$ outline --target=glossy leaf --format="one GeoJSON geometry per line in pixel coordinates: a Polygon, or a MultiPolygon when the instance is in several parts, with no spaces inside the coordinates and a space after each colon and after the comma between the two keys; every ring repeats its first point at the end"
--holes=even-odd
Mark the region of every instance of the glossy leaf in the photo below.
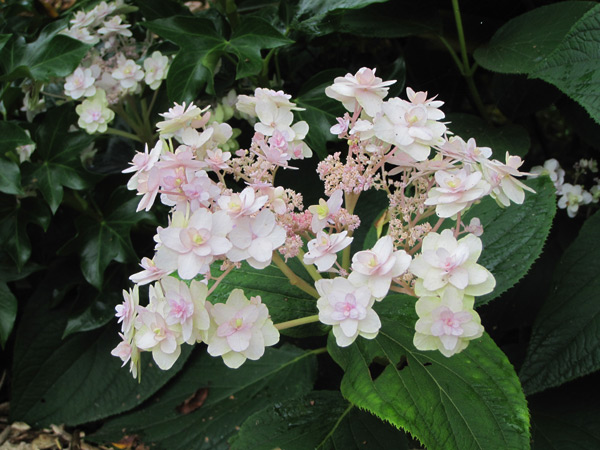
{"type": "Polygon", "coordinates": [[[489,43],[477,49],[474,53],[475,60],[483,67],[494,72],[527,74],[532,72],[563,40],[569,31],[583,15],[594,7],[597,3],[589,1],[564,1],[540,7],[512,19],[495,32],[489,43]]]}
{"type": "MultiPolygon", "coordinates": [[[[272,265],[260,270],[254,269],[244,263],[241,268],[234,270],[227,275],[208,299],[213,303],[226,301],[231,291],[236,288],[242,288],[248,297],[260,295],[263,303],[267,305],[271,317],[274,323],[278,323],[311,315],[317,314],[316,299],[296,287],[291,285],[287,277],[276,267],[272,265]]],[[[325,333],[325,327],[319,324],[311,324],[285,330],[281,333],[293,336],[304,336],[325,333]]],[[[299,265],[295,267],[296,273],[301,273],[299,265]]]]}
{"type": "Polygon", "coordinates": [[[18,146],[23,145],[32,144],[33,142],[29,135],[20,127],[16,123],[5,121],[0,121],[0,147],[2,150],[2,154],[12,151],[18,146]]]}
{"type": "Polygon", "coordinates": [[[396,295],[388,297],[375,307],[382,321],[382,329],[374,340],[359,339],[347,349],[338,347],[332,334],[329,338],[328,351],[345,372],[341,385],[342,395],[352,403],[405,430],[417,438],[430,450],[514,448],[525,449],[529,447],[529,418],[526,401],[513,368],[504,354],[487,335],[473,342],[460,354],[447,358],[437,352],[416,350],[413,344],[414,325],[417,319],[414,309],[415,298],[396,295]],[[383,372],[378,373],[383,364],[383,372]]]}
{"type": "Polygon", "coordinates": [[[3,349],[12,331],[17,314],[17,300],[5,282],[0,282],[0,343],[3,349]]]}
{"type": "Polygon", "coordinates": [[[504,162],[506,151],[513,155],[524,157],[530,149],[530,140],[526,129],[518,125],[510,124],[498,127],[490,125],[480,118],[476,116],[467,114],[455,113],[453,114],[448,114],[445,119],[450,122],[447,126],[452,132],[467,141],[471,138],[474,138],[478,147],[490,147],[493,152],[493,158],[497,159],[504,162]]]}
{"type": "Polygon", "coordinates": [[[277,349],[270,347],[259,361],[246,361],[240,368],[233,370],[224,365],[221,358],[211,358],[204,349],[198,348],[175,383],[168,386],[154,399],[137,410],[106,422],[98,432],[88,438],[97,442],[117,442],[125,435],[137,435],[147,446],[170,450],[229,449],[227,441],[247,417],[281,399],[303,395],[312,389],[316,372],[316,361],[313,354],[291,346],[284,346],[277,349]]]}
{"type": "Polygon", "coordinates": [[[7,194],[22,195],[23,191],[21,187],[21,179],[19,166],[14,162],[0,159],[0,192],[3,192],[7,194]]]}
{"type": "Polygon", "coordinates": [[[41,33],[37,40],[28,44],[21,38],[12,40],[0,51],[0,66],[5,74],[0,77],[1,81],[9,81],[25,77],[29,77],[39,81],[45,81],[55,77],[65,77],[73,72],[87,52],[90,46],[67,36],[58,34],[59,30],[64,26],[59,22],[55,22],[46,27],[41,33]]]}
{"type": "MultiPolygon", "coordinates": [[[[112,291],[97,293],[83,310],[75,310],[74,314],[70,314],[63,334],[63,339],[72,334],[82,332],[95,330],[107,324],[115,318],[115,306],[124,300],[118,292],[112,291]]],[[[84,301],[83,296],[92,296],[89,291],[95,288],[86,289],[83,286],[80,294],[78,303],[84,301]]]]}
{"type": "Polygon", "coordinates": [[[40,285],[32,298],[28,302],[17,331],[14,353],[11,414],[11,421],[24,421],[33,426],[41,426],[59,423],[75,425],[100,419],[129,410],[147,399],[177,373],[189,355],[189,346],[184,347],[181,357],[170,371],[159,370],[154,364],[149,353],[144,354],[142,361],[141,383],[132,378],[127,368],[121,368],[121,361],[109,354],[119,341],[116,324],[98,331],[78,334],[62,340],[70,306],[67,302],[56,308],[50,308],[53,290],[73,277],[68,270],[57,270],[49,275],[40,285]]]}
{"type": "Polygon", "coordinates": [[[473,216],[480,219],[484,232],[481,237],[483,244],[483,251],[478,262],[492,272],[496,280],[496,286],[493,292],[484,296],[476,298],[476,305],[485,304],[498,296],[513,286],[526,274],[533,263],[539,256],[549,233],[556,210],[556,201],[555,188],[547,176],[525,182],[536,191],[535,195],[527,191],[523,205],[512,204],[506,208],[499,207],[494,200],[488,197],[470,209],[463,218],[467,224],[473,216]]]}
{"type": "Polygon", "coordinates": [[[376,450],[399,449],[408,449],[406,438],[402,432],[371,415],[354,407],[343,399],[339,392],[325,391],[315,391],[304,397],[284,400],[252,415],[243,423],[238,434],[231,439],[231,450],[251,449],[256,450],[270,450],[274,448],[283,448],[287,450],[303,450],[308,448],[323,449],[342,449],[365,448],[376,450]]]}
{"type": "Polygon", "coordinates": [[[520,375],[525,391],[529,394],[541,391],[593,372],[600,369],[600,351],[598,330],[600,326],[600,304],[597,299],[600,288],[600,264],[598,257],[600,250],[600,212],[596,212],[585,223],[576,239],[565,252],[558,263],[552,282],[551,293],[539,313],[534,324],[526,358],[521,368],[520,375]]]}

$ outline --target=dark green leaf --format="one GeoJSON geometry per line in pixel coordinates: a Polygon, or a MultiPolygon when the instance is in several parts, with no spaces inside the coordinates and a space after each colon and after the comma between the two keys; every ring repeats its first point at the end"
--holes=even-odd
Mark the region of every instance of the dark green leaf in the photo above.
{"type": "Polygon", "coordinates": [[[526,401],[513,368],[504,354],[487,335],[474,341],[460,354],[447,358],[437,352],[425,352],[416,350],[413,344],[414,327],[417,317],[414,311],[414,298],[394,294],[375,306],[382,320],[382,329],[374,340],[359,339],[348,348],[338,348],[332,333],[329,338],[328,351],[345,372],[341,385],[342,395],[352,403],[407,431],[417,438],[430,450],[470,449],[529,448],[529,418],[526,401]],[[383,371],[377,374],[382,363],[383,371]]]}
{"type": "Polygon", "coordinates": [[[582,17],[585,13],[594,7],[597,3],[588,1],[564,1],[540,7],[528,12],[509,21],[496,32],[488,44],[477,49],[474,53],[475,60],[483,67],[494,72],[507,73],[530,73],[560,44],[571,29],[582,17]]]}
{"type": "Polygon", "coordinates": [[[0,343],[3,349],[11,333],[13,328],[17,313],[17,299],[8,287],[5,282],[0,282],[0,343]]]}
{"type": "Polygon", "coordinates": [[[600,263],[598,256],[600,249],[600,211],[596,213],[586,221],[577,238],[565,252],[557,265],[552,283],[551,294],[544,304],[536,319],[526,357],[520,372],[524,388],[528,394],[538,392],[600,369],[600,351],[598,330],[600,326],[600,305],[598,294],[600,290],[600,263]]]}
{"type": "Polygon", "coordinates": [[[451,123],[447,126],[454,134],[459,136],[466,141],[471,138],[475,139],[479,147],[490,147],[493,152],[493,158],[504,161],[506,152],[508,152],[512,155],[525,156],[529,150],[530,146],[530,140],[527,131],[521,126],[512,124],[496,127],[490,125],[480,118],[476,116],[467,114],[455,113],[447,115],[446,119],[451,123]]]}
{"type": "Polygon", "coordinates": [[[492,272],[496,280],[496,286],[493,292],[484,296],[476,298],[476,305],[485,304],[498,296],[513,286],[526,274],[533,263],[539,256],[548,235],[556,209],[556,198],[554,185],[547,176],[525,182],[536,191],[535,195],[527,191],[523,205],[512,204],[506,208],[500,208],[493,199],[487,197],[468,211],[464,218],[467,224],[473,216],[479,218],[484,229],[484,233],[481,237],[483,244],[483,251],[478,262],[492,272]]]}
{"type": "Polygon", "coordinates": [[[14,122],[0,121],[0,146],[3,155],[9,152],[13,152],[15,148],[21,145],[26,145],[34,143],[27,133],[14,122]]]}
{"type": "MultiPolygon", "coordinates": [[[[80,332],[95,330],[105,325],[115,318],[115,311],[114,307],[124,299],[120,296],[118,292],[110,291],[107,292],[101,292],[95,296],[83,310],[78,310],[73,314],[70,315],[63,334],[63,339],[72,334],[80,332]]],[[[89,291],[85,290],[82,295],[89,295],[89,291]]],[[[80,301],[85,300],[80,298],[80,301]]]]}
{"type": "Polygon", "coordinates": [[[295,21],[300,23],[295,27],[317,35],[333,31],[320,32],[322,22],[327,23],[326,19],[328,15],[334,12],[341,12],[345,10],[360,9],[374,3],[382,3],[388,0],[300,0],[295,15],[295,21]]]}
{"type": "Polygon", "coordinates": [[[209,449],[214,450],[229,449],[227,440],[249,415],[282,399],[303,395],[312,389],[316,372],[316,360],[313,354],[290,346],[284,346],[278,349],[267,348],[264,356],[258,361],[247,361],[238,369],[232,370],[225,366],[220,358],[212,358],[202,349],[198,348],[177,380],[161,392],[157,398],[133,412],[106,422],[98,432],[88,438],[98,442],[116,442],[126,435],[137,434],[145,444],[158,449],[183,450],[209,449]]]}
{"type": "Polygon", "coordinates": [[[116,326],[93,332],[77,334],[65,340],[61,338],[67,321],[69,304],[64,302],[60,308],[49,309],[52,293],[56,288],[74,277],[69,271],[59,268],[43,281],[29,302],[18,325],[14,353],[11,414],[11,420],[24,421],[34,426],[39,426],[60,423],[75,425],[96,420],[126,411],[140,404],[153,394],[177,373],[189,355],[189,346],[184,346],[182,354],[173,368],[168,371],[159,370],[153,363],[149,352],[143,355],[142,364],[141,383],[133,379],[127,368],[121,368],[121,361],[109,354],[119,341],[116,326]]]}
{"type": "Polygon", "coordinates": [[[4,75],[0,77],[0,80],[9,81],[25,77],[30,77],[39,81],[45,81],[54,77],[65,77],[73,72],[87,52],[90,46],[64,35],[57,34],[61,27],[60,23],[56,22],[45,28],[36,41],[27,44],[21,39],[13,40],[0,51],[0,65],[4,70],[4,75]]]}
{"type": "MultiPolygon", "coordinates": [[[[317,314],[316,299],[290,284],[288,278],[276,267],[272,265],[260,270],[254,269],[244,263],[240,269],[235,269],[227,275],[211,295],[209,299],[214,303],[226,301],[231,291],[236,288],[242,288],[247,296],[253,296],[260,295],[263,303],[267,305],[271,317],[274,323],[278,323],[307,316],[317,314]]],[[[324,334],[324,326],[317,324],[313,324],[285,330],[281,333],[293,336],[303,336],[319,334],[324,334]]],[[[297,273],[302,273],[295,268],[297,273]]],[[[293,263],[292,259],[288,263],[293,263]]],[[[308,283],[313,285],[313,281],[308,283]]]]}
{"type": "Polygon", "coordinates": [[[232,449],[270,450],[274,448],[283,448],[287,450],[303,450],[308,448],[327,449],[354,449],[363,448],[387,450],[392,448],[400,450],[408,448],[406,439],[402,432],[371,415],[354,407],[343,399],[339,392],[325,391],[315,391],[303,397],[289,400],[286,399],[252,415],[243,423],[240,432],[231,439],[232,449]]]}
{"type": "Polygon", "coordinates": [[[14,162],[0,159],[0,192],[3,192],[7,194],[22,195],[23,191],[21,187],[21,179],[19,166],[14,162]]]}
{"type": "Polygon", "coordinates": [[[118,191],[113,196],[112,203],[104,218],[98,219],[82,215],[76,222],[78,233],[75,239],[79,248],[81,259],[81,270],[86,280],[96,288],[101,289],[103,280],[103,275],[106,268],[111,261],[123,262],[136,262],[138,258],[131,244],[130,235],[131,228],[140,221],[152,217],[147,213],[142,212],[136,213],[136,208],[140,199],[127,193],[124,196],[122,191],[118,191]]]}
{"type": "Polygon", "coordinates": [[[189,9],[177,2],[172,0],[136,0],[135,3],[137,4],[144,19],[149,20],[164,18],[177,15],[183,15],[190,13],[189,9]]]}
{"type": "Polygon", "coordinates": [[[345,76],[344,69],[332,69],[317,74],[308,80],[302,88],[295,103],[306,110],[295,112],[298,118],[307,122],[310,129],[305,140],[307,144],[318,155],[320,159],[324,159],[327,155],[326,142],[337,140],[337,137],[330,132],[330,128],[337,123],[335,118],[344,116],[344,109],[340,102],[330,98],[325,95],[325,88],[333,83],[333,79],[337,76],[345,76]]]}
{"type": "Polygon", "coordinates": [[[589,10],[571,29],[556,49],[530,72],[531,77],[542,79],[554,85],[585,108],[590,115],[596,122],[600,124],[600,62],[597,51],[600,44],[600,5],[596,5],[593,9],[589,10]]]}
{"type": "Polygon", "coordinates": [[[10,34],[0,34],[0,51],[2,50],[12,35],[10,34]]]}
{"type": "Polygon", "coordinates": [[[78,190],[86,188],[95,177],[83,168],[80,158],[81,151],[93,142],[93,137],[82,131],[68,132],[70,127],[77,119],[71,104],[65,104],[46,116],[36,131],[35,140],[37,144],[36,153],[38,160],[33,164],[31,173],[29,175],[29,182],[38,187],[54,214],[63,200],[63,186],[78,190]]]}

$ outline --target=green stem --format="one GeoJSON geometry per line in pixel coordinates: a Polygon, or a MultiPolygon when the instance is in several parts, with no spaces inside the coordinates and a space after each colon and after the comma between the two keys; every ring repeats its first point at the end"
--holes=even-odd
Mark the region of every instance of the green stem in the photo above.
{"type": "Polygon", "coordinates": [[[314,323],[319,321],[318,315],[312,315],[314,316],[309,316],[291,320],[277,324],[275,324],[275,329],[282,330],[310,323],[314,323]]]}
{"type": "Polygon", "coordinates": [[[134,134],[121,130],[109,127],[106,129],[105,134],[110,134],[123,137],[139,142],[143,142],[141,138],[134,134]]]}
{"type": "Polygon", "coordinates": [[[461,75],[466,76],[465,69],[463,66],[463,64],[459,58],[457,54],[452,47],[448,42],[443,36],[437,36],[447,49],[458,68],[461,74],[461,75]]]}
{"type": "Polygon", "coordinates": [[[274,250],[272,260],[273,262],[289,280],[291,284],[297,287],[306,293],[318,299],[320,296],[316,289],[301,278],[290,269],[285,263],[279,254],[274,250]]]}

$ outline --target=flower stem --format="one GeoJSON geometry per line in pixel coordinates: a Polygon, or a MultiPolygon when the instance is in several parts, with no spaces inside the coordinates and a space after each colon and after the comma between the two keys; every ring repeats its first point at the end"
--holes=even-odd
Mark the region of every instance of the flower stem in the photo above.
{"type": "Polygon", "coordinates": [[[275,250],[273,253],[272,261],[282,272],[289,280],[292,285],[297,287],[306,293],[318,299],[320,296],[315,288],[309,284],[292,271],[285,263],[279,254],[275,250]]]}
{"type": "Polygon", "coordinates": [[[139,142],[144,142],[137,135],[121,130],[110,127],[109,126],[105,132],[105,134],[110,134],[119,136],[123,137],[139,142]]]}
{"type": "Polygon", "coordinates": [[[314,323],[319,321],[318,315],[312,315],[314,316],[309,316],[291,320],[274,325],[277,330],[282,330],[310,323],[314,323]]]}

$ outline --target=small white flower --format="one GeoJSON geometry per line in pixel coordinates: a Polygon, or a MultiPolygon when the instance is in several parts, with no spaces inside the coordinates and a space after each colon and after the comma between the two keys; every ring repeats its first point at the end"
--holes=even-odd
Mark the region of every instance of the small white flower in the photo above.
{"type": "Polygon", "coordinates": [[[320,272],[328,271],[333,266],[336,261],[338,252],[350,245],[353,239],[352,237],[347,237],[347,231],[336,233],[329,235],[322,231],[319,231],[316,238],[308,242],[308,246],[309,252],[305,253],[303,258],[304,264],[315,264],[320,272]]]}
{"type": "Polygon", "coordinates": [[[482,172],[476,172],[471,173],[465,168],[446,171],[440,170],[435,172],[435,179],[438,186],[429,190],[425,205],[436,205],[436,213],[439,217],[446,218],[450,217],[462,211],[469,206],[476,200],[481,198],[489,192],[491,186],[484,180],[482,180],[482,172]]]}
{"type": "Polygon", "coordinates": [[[558,207],[562,209],[566,208],[568,216],[572,218],[576,216],[580,205],[590,204],[593,200],[593,196],[589,192],[585,191],[581,185],[572,185],[569,183],[564,183],[562,187],[561,196],[558,201],[558,207]]]}
{"type": "Polygon", "coordinates": [[[126,37],[132,37],[132,32],[128,28],[132,25],[128,24],[121,24],[122,20],[120,16],[115,16],[108,20],[105,20],[102,27],[98,29],[98,33],[106,38],[110,36],[120,35],[126,37]]]}
{"type": "Polygon", "coordinates": [[[144,60],[144,66],[145,76],[144,81],[152,90],[156,90],[167,75],[169,63],[169,59],[167,56],[163,56],[159,51],[154,51],[152,55],[144,60]]]}
{"type": "Polygon", "coordinates": [[[528,178],[539,175],[545,175],[549,176],[554,185],[556,189],[556,193],[561,194],[564,181],[565,171],[561,167],[559,163],[556,159],[552,158],[545,161],[543,166],[535,166],[531,168],[530,172],[531,174],[528,178]]]}
{"type": "Polygon", "coordinates": [[[98,89],[95,95],[85,100],[79,105],[76,106],[76,111],[79,116],[78,125],[80,128],[85,129],[90,135],[96,132],[103,133],[107,130],[108,124],[114,119],[114,112],[108,107],[108,103],[106,98],[106,94],[104,90],[98,89]]]}
{"type": "Polygon", "coordinates": [[[144,78],[144,73],[141,66],[137,65],[132,59],[127,59],[123,56],[118,59],[118,66],[111,74],[113,78],[119,82],[121,87],[129,91],[133,91],[137,88],[138,82],[144,78]]]}

